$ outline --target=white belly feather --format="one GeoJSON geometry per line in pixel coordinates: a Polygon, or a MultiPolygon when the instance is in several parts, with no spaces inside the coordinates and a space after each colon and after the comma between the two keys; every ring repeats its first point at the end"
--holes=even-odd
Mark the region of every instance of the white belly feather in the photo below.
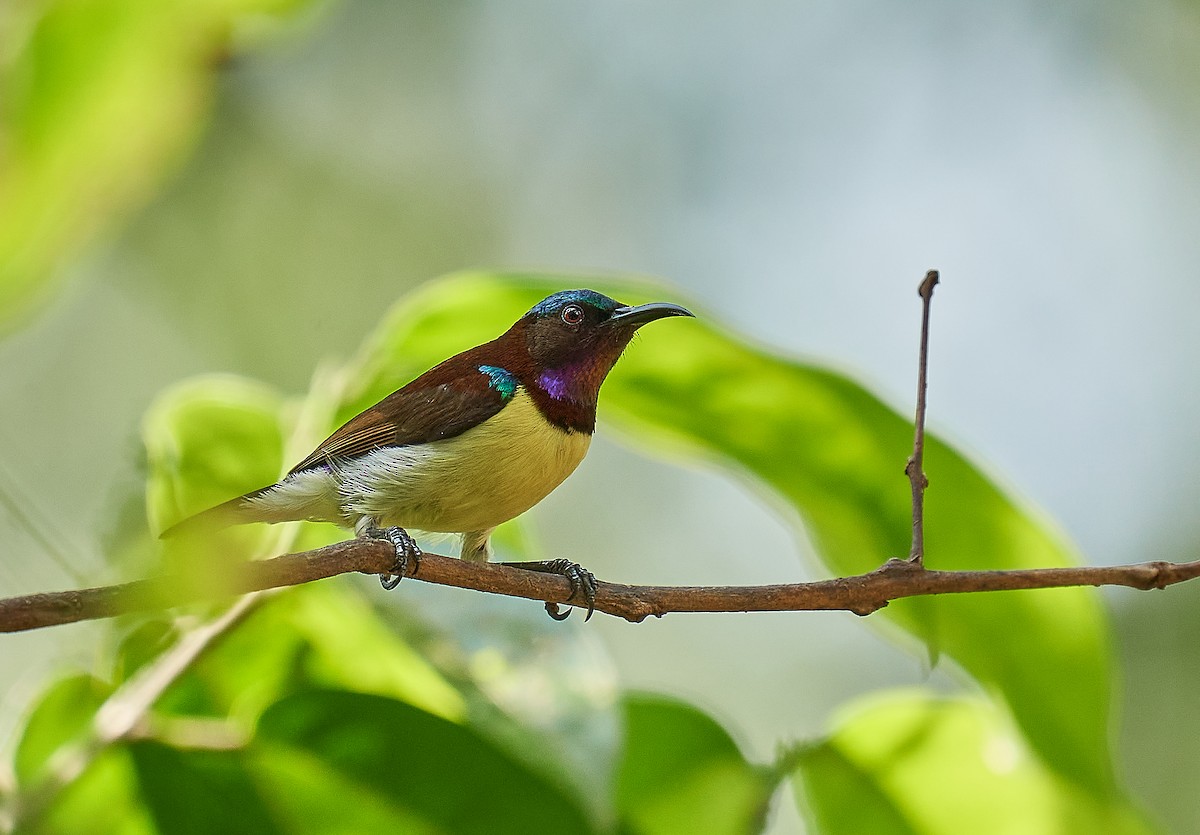
{"type": "Polygon", "coordinates": [[[581,463],[590,443],[590,435],[562,430],[547,423],[524,388],[518,388],[511,402],[490,419],[456,437],[416,446],[381,449],[330,470],[314,470],[294,475],[279,486],[251,500],[266,520],[305,519],[331,521],[352,527],[360,517],[370,517],[380,526],[397,526],[433,532],[484,532],[528,510],[558,486],[581,463]]]}

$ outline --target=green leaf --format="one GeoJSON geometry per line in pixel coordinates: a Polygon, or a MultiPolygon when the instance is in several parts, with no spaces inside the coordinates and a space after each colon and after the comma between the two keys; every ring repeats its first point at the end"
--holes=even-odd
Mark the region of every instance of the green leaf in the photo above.
{"type": "MultiPolygon", "coordinates": [[[[268,387],[243,378],[230,375],[194,377],[162,392],[144,416],[142,431],[147,457],[146,513],[155,534],[183,519],[246,492],[275,482],[281,471],[284,442],[283,413],[285,401],[268,387]]],[[[201,589],[220,583],[226,566],[257,553],[273,534],[264,526],[239,527],[173,536],[162,541],[161,558],[165,569],[181,575],[189,586],[201,589]]]]}
{"type": "Polygon", "coordinates": [[[293,630],[307,641],[311,649],[305,659],[306,679],[318,686],[333,687],[394,698],[451,721],[460,721],[466,716],[466,705],[462,696],[433,666],[386,624],[364,598],[343,584],[308,584],[278,604],[287,622],[283,627],[293,630]]]}
{"type": "Polygon", "coordinates": [[[37,782],[54,753],[69,744],[83,742],[91,731],[93,715],[111,693],[112,687],[88,675],[77,675],[62,679],[48,688],[30,714],[17,747],[14,764],[16,775],[23,787],[27,788],[37,782]]]}
{"type": "Polygon", "coordinates": [[[284,402],[277,393],[249,379],[232,376],[194,377],[163,392],[151,406],[143,420],[143,438],[148,458],[147,507],[151,524],[159,531],[183,518],[240,494],[274,482],[281,472],[284,435],[280,418],[284,402]]]}
{"type": "Polygon", "coordinates": [[[586,833],[596,831],[576,801],[555,785],[474,731],[395,700],[339,691],[316,691],[289,696],[269,709],[260,722],[257,742],[280,746],[311,755],[351,784],[432,827],[455,835],[548,832],[554,831],[586,833]]]}
{"type": "Polygon", "coordinates": [[[126,682],[142,668],[165,652],[179,637],[179,631],[176,624],[161,616],[156,616],[138,624],[121,639],[115,655],[112,680],[116,686],[126,682]]]}
{"type": "Polygon", "coordinates": [[[266,835],[287,831],[278,826],[245,769],[241,752],[217,751],[184,751],[152,741],[137,741],[127,746],[135,766],[142,796],[160,832],[175,835],[207,835],[218,832],[224,835],[266,835]]]}
{"type": "Polygon", "coordinates": [[[248,707],[246,695],[260,688],[263,705],[297,689],[317,687],[335,688],[396,698],[449,720],[461,721],[467,710],[462,696],[423,658],[381,620],[366,600],[344,583],[326,582],[301,586],[263,606],[200,669],[212,686],[221,690],[223,703],[248,707]],[[285,687],[257,688],[266,669],[291,674],[285,687]]]}
{"type": "Polygon", "coordinates": [[[54,1],[22,4],[6,14],[8,26],[0,30],[0,52],[10,57],[1,66],[0,118],[4,125],[4,152],[0,157],[0,314],[0,330],[9,327],[44,295],[44,281],[86,242],[147,199],[195,141],[212,101],[213,82],[226,52],[267,30],[268,15],[281,15],[301,5],[293,0],[216,0],[209,2],[102,0],[83,2],[54,1]]]}
{"type": "Polygon", "coordinates": [[[1007,833],[1142,835],[1152,831],[1142,818],[1127,807],[1084,790],[1043,765],[1000,709],[982,698],[937,698],[918,692],[898,692],[875,698],[847,711],[828,740],[799,752],[793,786],[812,829],[826,835],[870,832],[891,835],[1000,835],[1007,833]]]}
{"type": "Polygon", "coordinates": [[[629,831],[651,835],[704,832],[714,835],[761,832],[775,782],[762,770],[749,764],[727,732],[709,717],[687,704],[661,697],[634,694],[624,700],[625,746],[618,773],[616,795],[617,811],[629,831]]]}
{"type": "MultiPolygon", "coordinates": [[[[912,424],[864,388],[842,375],[769,352],[729,332],[674,290],[577,276],[469,273],[434,282],[396,305],[360,354],[357,382],[339,416],[346,419],[445,357],[498,335],[543,296],[565,287],[586,285],[630,303],[657,298],[684,303],[701,317],[645,329],[642,339],[620,360],[601,394],[600,413],[647,453],[709,464],[756,485],[805,529],[823,563],[836,575],[861,573],[908,551],[911,526],[909,488],[901,470],[912,445],[912,424]]],[[[1097,593],[1090,589],[1059,590],[917,598],[896,602],[874,619],[886,618],[953,658],[974,677],[1003,696],[1038,753],[1059,772],[1100,793],[1113,791],[1108,739],[1111,667],[1109,636],[1097,593]]],[[[926,538],[929,565],[945,569],[996,569],[1075,564],[1079,556],[1040,515],[1018,504],[958,453],[936,438],[929,438],[925,461],[932,485],[927,495],[926,538]]]]}
{"type": "MultiPolygon", "coordinates": [[[[467,712],[464,697],[424,658],[380,619],[378,614],[349,584],[333,580],[296,587],[262,602],[235,630],[231,630],[173,685],[156,706],[157,715],[230,717],[239,726],[252,727],[264,710],[288,694],[317,687],[329,687],[396,698],[453,721],[461,721],[467,712]]],[[[122,667],[133,666],[125,656],[139,657],[146,628],[130,634],[117,656],[122,667]]]]}
{"type": "Polygon", "coordinates": [[[48,780],[52,780],[50,767],[84,755],[89,746],[95,713],[111,694],[113,687],[89,676],[79,675],[62,679],[47,689],[27,720],[16,750],[14,765],[19,784],[18,807],[25,816],[20,819],[15,832],[35,832],[47,835],[87,832],[97,835],[153,835],[156,830],[142,807],[132,763],[123,749],[102,750],[74,780],[51,796],[42,795],[48,780]],[[37,812],[29,812],[31,802],[37,812]]]}
{"type": "Polygon", "coordinates": [[[402,833],[406,835],[455,835],[450,830],[442,829],[343,773],[319,757],[283,746],[271,744],[258,744],[251,753],[249,761],[256,784],[287,832],[297,835],[362,835],[366,833],[402,833]]]}
{"type": "Polygon", "coordinates": [[[35,822],[25,822],[16,828],[17,835],[77,835],[82,832],[91,835],[160,835],[142,802],[133,762],[125,749],[118,747],[101,751],[82,774],[59,792],[35,822]]]}

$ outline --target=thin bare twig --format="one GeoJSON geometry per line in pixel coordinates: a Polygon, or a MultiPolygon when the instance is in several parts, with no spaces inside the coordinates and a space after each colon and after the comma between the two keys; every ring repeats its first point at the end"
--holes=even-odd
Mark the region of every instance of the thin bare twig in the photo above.
{"type": "Polygon", "coordinates": [[[98,709],[93,722],[95,737],[100,744],[110,744],[124,737],[134,729],[162,694],[190,668],[218,639],[242,620],[253,610],[264,590],[242,596],[228,609],[216,618],[187,633],[155,663],[144,667],[124,685],[117,698],[110,698],[98,709]]]}
{"type": "Polygon", "coordinates": [[[915,422],[914,450],[906,465],[905,472],[910,479],[912,491],[912,544],[908,560],[915,565],[923,565],[924,557],[923,502],[924,492],[928,485],[928,480],[923,470],[923,459],[925,435],[928,341],[931,302],[934,288],[939,283],[939,272],[930,269],[918,289],[923,305],[918,368],[917,400],[915,422]]]}

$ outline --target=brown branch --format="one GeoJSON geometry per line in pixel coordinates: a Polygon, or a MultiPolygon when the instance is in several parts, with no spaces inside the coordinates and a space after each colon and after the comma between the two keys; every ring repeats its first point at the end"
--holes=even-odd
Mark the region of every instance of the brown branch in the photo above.
{"type": "Polygon", "coordinates": [[[905,467],[905,473],[910,478],[912,493],[912,544],[908,561],[923,566],[924,555],[923,504],[924,492],[928,485],[928,480],[923,470],[923,458],[925,435],[928,341],[931,302],[934,288],[939,283],[939,273],[935,270],[929,270],[919,287],[918,292],[922,300],[922,320],[918,364],[918,376],[915,424],[914,450],[905,467]]]}
{"type": "MultiPolygon", "coordinates": [[[[866,574],[806,583],[759,586],[705,587],[636,586],[599,582],[595,610],[635,622],[673,612],[721,612],[843,610],[866,616],[891,601],[909,596],[1080,586],[1122,585],[1140,589],[1160,588],[1200,577],[1200,560],[1186,563],[1155,562],[1108,567],[1090,566],[984,571],[932,571],[905,560],[892,560],[866,574]]],[[[188,585],[181,577],[166,576],[113,586],[0,599],[0,632],[10,632],[176,606],[207,599],[216,599],[268,588],[300,584],[345,573],[388,574],[396,556],[388,544],[366,540],[350,540],[318,549],[244,564],[203,588],[188,585]]],[[[546,602],[569,603],[570,587],[566,578],[491,564],[476,564],[428,553],[410,576],[426,582],[546,602]]]]}
{"type": "MultiPolygon", "coordinates": [[[[927,483],[923,463],[929,318],[933,290],[938,281],[938,271],[930,270],[918,289],[923,302],[914,451],[905,468],[912,485],[913,519],[912,550],[907,560],[892,559],[870,573],[808,583],[744,587],[660,587],[598,583],[594,610],[636,622],[673,612],[788,611],[843,610],[866,616],[898,598],[923,595],[1080,586],[1121,585],[1142,589],[1159,588],[1200,577],[1200,561],[1177,564],[1158,562],[1108,567],[1091,566],[987,571],[939,571],[923,568],[923,498],[927,483]]],[[[304,583],[346,573],[389,574],[395,561],[392,546],[368,540],[351,540],[316,550],[249,562],[198,587],[193,578],[166,576],[113,586],[0,599],[0,632],[14,632],[141,611],[154,610],[304,583]]],[[[564,577],[490,564],[476,564],[428,553],[408,574],[417,580],[551,603],[570,603],[570,583],[564,577]]],[[[135,711],[117,725],[124,734],[144,711],[135,711]]]]}

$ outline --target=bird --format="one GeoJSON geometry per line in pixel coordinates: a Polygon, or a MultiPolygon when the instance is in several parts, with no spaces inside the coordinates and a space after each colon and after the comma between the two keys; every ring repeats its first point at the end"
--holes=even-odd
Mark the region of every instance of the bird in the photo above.
{"type": "MultiPolygon", "coordinates": [[[[389,591],[419,562],[422,553],[408,530],[462,535],[461,559],[486,563],[492,556],[491,536],[496,527],[533,507],[565,480],[583,460],[595,429],[598,395],[603,382],[640,327],[661,318],[694,315],[676,303],[658,302],[629,306],[588,288],[559,291],[540,301],[499,337],[446,359],[342,425],[277,482],[252,491],[177,522],[160,535],[167,538],[188,531],[258,522],[273,523],[302,520],[330,522],[354,531],[357,538],[385,540],[396,549],[396,562],[379,580],[389,591]]],[[[592,573],[567,559],[500,563],[532,571],[561,574],[571,582],[571,599],[585,599],[588,619],[594,610],[596,583],[592,573]]],[[[570,613],[547,602],[547,613],[560,621],[570,613]]]]}

